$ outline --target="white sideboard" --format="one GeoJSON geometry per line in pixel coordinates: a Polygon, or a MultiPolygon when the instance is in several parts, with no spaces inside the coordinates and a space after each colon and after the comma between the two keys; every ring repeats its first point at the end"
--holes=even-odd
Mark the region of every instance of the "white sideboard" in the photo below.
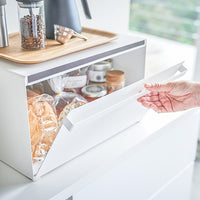
{"type": "MultiPolygon", "coordinates": [[[[0,59],[0,89],[2,97],[0,107],[0,199],[5,200],[64,200],[68,199],[79,200],[119,200],[123,199],[130,200],[169,200],[189,200],[193,163],[195,158],[199,119],[199,109],[194,109],[184,112],[164,114],[158,114],[150,110],[138,124],[132,124],[134,117],[140,114],[131,107],[132,111],[129,113],[128,106],[123,106],[127,101],[132,106],[132,88],[136,82],[141,80],[144,76],[146,43],[144,39],[137,38],[130,36],[121,36],[119,40],[45,62],[31,65],[15,63],[0,59]],[[53,146],[57,144],[57,148],[51,148],[47,155],[47,160],[52,164],[42,168],[40,175],[34,178],[31,154],[31,144],[28,124],[26,87],[42,81],[109,58],[113,58],[114,69],[124,69],[128,86],[103,98],[76,109],[77,112],[89,108],[91,112],[91,116],[88,121],[89,131],[85,128],[75,135],[65,132],[57,136],[53,146]],[[117,110],[117,120],[108,122],[105,128],[99,126],[99,130],[95,131],[94,119],[113,119],[117,110]],[[92,111],[96,104],[98,112],[92,111]],[[126,119],[122,114],[126,108],[126,119]],[[71,138],[77,138],[70,145],[71,138]],[[29,178],[38,180],[33,183],[29,178]],[[66,151],[56,151],[60,148],[66,151]],[[123,122],[123,131],[120,126],[123,122]],[[16,168],[18,172],[10,167],[16,168]],[[53,153],[53,157],[48,158],[53,153]],[[62,148],[58,144],[62,144],[62,148]],[[115,94],[118,94],[118,99],[115,94]]],[[[159,75],[158,81],[163,81],[163,74],[172,75],[175,67],[159,75]]]]}
{"type": "Polygon", "coordinates": [[[191,180],[192,176],[193,162],[195,158],[199,119],[199,110],[191,110],[179,113],[158,114],[150,110],[141,122],[131,127],[102,144],[46,175],[36,182],[33,182],[6,165],[0,162],[0,199],[5,200],[9,199],[18,200],[34,199],[41,200],[51,199],[60,200],[64,200],[73,197],[74,200],[94,200],[102,199],[106,200],[117,199],[158,200],[175,200],[179,199],[184,200],[189,200],[191,180]]]}

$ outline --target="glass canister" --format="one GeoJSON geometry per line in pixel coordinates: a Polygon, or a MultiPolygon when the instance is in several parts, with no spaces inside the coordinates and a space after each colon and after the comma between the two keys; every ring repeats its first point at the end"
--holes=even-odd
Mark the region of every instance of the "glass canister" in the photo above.
{"type": "Polygon", "coordinates": [[[18,11],[20,27],[21,44],[22,48],[30,50],[37,50],[45,47],[46,43],[45,21],[44,10],[44,1],[42,0],[17,0],[18,4],[18,11]]]}
{"type": "Polygon", "coordinates": [[[83,87],[81,91],[82,91],[82,94],[85,99],[89,102],[93,101],[106,95],[107,93],[107,91],[105,87],[98,85],[89,85],[84,87],[83,87]]]}
{"type": "Polygon", "coordinates": [[[106,74],[106,79],[108,94],[109,94],[122,88],[125,86],[125,75],[123,71],[119,70],[111,70],[113,71],[108,71],[106,74]]]}
{"type": "Polygon", "coordinates": [[[113,69],[112,67],[112,63],[107,61],[103,61],[96,63],[90,66],[90,67],[88,71],[88,77],[90,82],[99,83],[105,83],[106,81],[106,72],[111,70],[113,69]]]}

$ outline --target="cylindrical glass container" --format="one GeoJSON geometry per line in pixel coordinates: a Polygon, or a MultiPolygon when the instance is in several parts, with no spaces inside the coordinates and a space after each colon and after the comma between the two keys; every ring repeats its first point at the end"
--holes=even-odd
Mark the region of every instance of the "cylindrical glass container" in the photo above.
{"type": "Polygon", "coordinates": [[[85,99],[89,102],[93,101],[106,95],[107,94],[107,90],[102,86],[98,85],[89,85],[82,88],[82,94],[85,99]]]}
{"type": "Polygon", "coordinates": [[[18,2],[18,11],[20,27],[21,44],[22,48],[30,50],[37,50],[45,47],[46,43],[45,21],[44,10],[44,1],[42,0],[17,0],[18,2]]]}
{"type": "Polygon", "coordinates": [[[103,61],[96,63],[90,66],[89,71],[88,69],[88,73],[89,81],[98,83],[102,83],[106,82],[106,72],[112,70],[112,63],[107,61],[103,61]]]}
{"type": "Polygon", "coordinates": [[[106,79],[108,94],[109,94],[124,87],[125,85],[125,76],[123,71],[117,70],[111,70],[113,71],[108,71],[106,74],[106,79]]]}

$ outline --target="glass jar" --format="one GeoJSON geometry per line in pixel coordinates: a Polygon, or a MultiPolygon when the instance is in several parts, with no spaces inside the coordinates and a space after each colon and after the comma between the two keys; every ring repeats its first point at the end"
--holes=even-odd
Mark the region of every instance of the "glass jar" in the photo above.
{"type": "Polygon", "coordinates": [[[46,43],[45,23],[44,8],[44,1],[42,0],[17,0],[18,2],[18,11],[20,27],[21,44],[22,48],[30,50],[37,50],[45,47],[46,43]]]}
{"type": "Polygon", "coordinates": [[[109,94],[122,88],[125,86],[125,76],[123,71],[117,70],[111,70],[113,71],[108,71],[106,74],[106,78],[107,88],[108,94],[109,94]]]}
{"type": "Polygon", "coordinates": [[[89,85],[82,88],[82,94],[85,99],[89,102],[93,101],[106,95],[107,94],[107,90],[102,86],[98,85],[89,85]]]}
{"type": "Polygon", "coordinates": [[[88,69],[88,74],[89,80],[90,82],[101,83],[105,83],[106,81],[106,72],[112,70],[112,63],[107,61],[102,61],[97,63],[96,63],[90,66],[89,71],[88,69]]]}
{"type": "Polygon", "coordinates": [[[69,73],[68,73],[65,75],[63,81],[64,79],[64,91],[67,92],[72,92],[76,93],[81,94],[81,89],[85,86],[86,86],[88,81],[87,72],[88,67],[83,68],[79,69],[78,69],[69,73]]]}

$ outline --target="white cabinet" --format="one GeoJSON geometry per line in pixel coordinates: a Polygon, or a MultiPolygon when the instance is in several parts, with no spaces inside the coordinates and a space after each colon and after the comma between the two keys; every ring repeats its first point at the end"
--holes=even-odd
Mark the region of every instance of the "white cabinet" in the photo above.
{"type": "Polygon", "coordinates": [[[198,115],[191,112],[190,114],[186,114],[162,128],[156,133],[157,137],[153,136],[145,141],[138,149],[132,149],[126,159],[120,162],[109,171],[73,196],[73,200],[109,200],[113,199],[118,200],[124,199],[129,200],[137,199],[138,200],[147,200],[161,189],[165,185],[169,183],[169,189],[160,193],[155,199],[160,200],[167,199],[169,197],[174,200],[184,195],[184,199],[189,200],[189,193],[191,177],[191,171],[192,167],[191,165],[187,174],[180,178],[182,180],[177,183],[179,188],[173,187],[173,183],[169,182],[175,177],[184,169],[193,163],[196,147],[198,127],[198,115]],[[183,187],[184,191],[181,191],[183,187]]]}
{"type": "Polygon", "coordinates": [[[192,163],[188,166],[176,176],[165,185],[157,192],[151,197],[150,196],[149,200],[189,200],[190,198],[191,180],[193,169],[193,163],[192,163]]]}
{"type": "MultiPolygon", "coordinates": [[[[190,174],[195,154],[198,126],[198,112],[192,110],[184,114],[179,113],[177,118],[174,113],[168,118],[168,114],[164,115],[151,114],[146,116],[140,123],[134,124],[141,119],[146,110],[136,102],[137,92],[143,87],[144,81],[145,55],[146,45],[145,40],[127,36],[121,36],[119,40],[103,45],[65,56],[40,64],[26,65],[0,60],[0,85],[2,97],[0,107],[0,160],[14,168],[31,179],[42,178],[33,183],[28,179],[5,167],[0,165],[0,199],[30,199],[44,200],[48,199],[63,200],[71,197],[75,200],[117,200],[126,199],[147,200],[152,197],[162,200],[165,191],[170,196],[174,188],[180,187],[191,178],[190,174]],[[126,75],[126,87],[114,93],[78,108],[69,114],[68,120],[57,136],[37,176],[33,172],[33,168],[31,156],[31,143],[29,133],[26,87],[33,84],[89,65],[112,57],[114,69],[122,69],[126,75]],[[180,176],[181,181],[175,181],[175,177],[180,176]],[[103,122],[102,126],[99,126],[98,121],[103,122]]],[[[185,69],[181,63],[168,69],[146,80],[150,82],[168,80],[172,78],[176,78],[184,73],[185,69]]],[[[189,193],[189,184],[185,186],[185,195],[189,193]]]]}
{"type": "Polygon", "coordinates": [[[194,110],[181,113],[163,114],[159,114],[149,111],[141,122],[125,130],[111,139],[94,148],[46,175],[36,182],[32,182],[27,178],[4,164],[0,162],[0,199],[7,200],[65,200],[73,196],[73,200],[96,200],[100,199],[109,200],[115,199],[160,200],[189,200],[190,183],[192,175],[192,168],[195,152],[198,130],[199,112],[194,110]]]}
{"type": "Polygon", "coordinates": [[[136,121],[133,116],[128,115],[129,110],[128,103],[130,103],[130,109],[134,110],[137,109],[141,110],[140,116],[143,116],[143,108],[135,100],[132,95],[133,90],[131,85],[144,77],[145,59],[146,44],[144,39],[137,38],[129,36],[121,36],[120,39],[116,40],[104,45],[102,45],[82,51],[37,64],[24,64],[14,63],[10,61],[0,60],[0,77],[2,101],[0,108],[0,123],[1,127],[0,136],[0,159],[28,177],[34,180],[38,179],[43,175],[49,172],[85,152],[135,123],[140,117],[136,121]],[[72,111],[67,117],[72,117],[62,127],[41,166],[37,163],[32,164],[31,145],[30,131],[28,118],[27,97],[26,92],[27,86],[62,75],[77,69],[85,67],[108,58],[112,59],[114,69],[122,69],[125,73],[126,83],[126,87],[114,93],[92,102],[85,105],[72,111]],[[121,124],[117,123],[121,120],[121,124]]]}

